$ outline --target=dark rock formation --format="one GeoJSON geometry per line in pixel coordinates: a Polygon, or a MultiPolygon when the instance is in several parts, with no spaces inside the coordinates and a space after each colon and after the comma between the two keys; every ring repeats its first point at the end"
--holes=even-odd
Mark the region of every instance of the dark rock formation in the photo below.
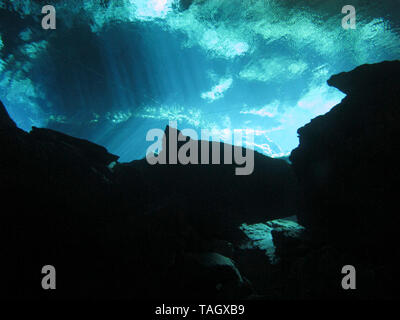
{"type": "MultiPolygon", "coordinates": [[[[255,223],[296,214],[296,208],[297,182],[290,165],[283,160],[270,158],[255,152],[254,157],[254,171],[252,175],[239,176],[235,175],[236,164],[225,164],[224,153],[225,144],[220,143],[219,148],[221,157],[219,165],[178,164],[174,165],[149,165],[146,159],[115,166],[117,171],[121,166],[125,169],[132,168],[141,173],[142,176],[151,187],[157,198],[156,205],[162,204],[183,212],[186,218],[204,234],[231,241],[238,241],[238,227],[243,223],[255,223]]],[[[201,141],[198,141],[199,163],[201,156],[201,141]]],[[[213,155],[211,144],[209,143],[209,154],[210,162],[213,155]]],[[[168,161],[168,142],[163,148],[167,153],[168,161]]],[[[179,149],[185,142],[180,142],[177,149],[179,149]]],[[[190,141],[187,136],[186,141],[190,141]]]]}
{"type": "Polygon", "coordinates": [[[0,290],[0,296],[11,298],[85,298],[127,297],[134,298],[183,298],[194,297],[190,292],[192,286],[198,287],[197,295],[218,298],[243,298],[251,293],[251,287],[236,268],[231,260],[234,251],[233,244],[227,241],[238,241],[242,234],[237,225],[245,221],[264,221],[273,217],[279,217],[295,210],[293,198],[296,192],[296,181],[289,165],[284,160],[275,160],[256,154],[254,175],[245,177],[235,176],[235,165],[184,166],[160,165],[151,166],[144,160],[109,166],[119,158],[101,146],[51,130],[34,128],[28,133],[17,128],[1,104],[0,109],[0,143],[2,150],[0,166],[0,191],[2,202],[2,221],[0,229],[0,241],[4,246],[3,259],[10,262],[2,265],[1,271],[8,276],[0,290]],[[50,293],[41,288],[41,268],[47,264],[55,265],[57,272],[57,291],[50,293]],[[182,283],[182,275],[188,275],[182,283]]]}
{"type": "MultiPolygon", "coordinates": [[[[46,296],[46,292],[41,289],[40,281],[41,277],[40,270],[45,264],[53,264],[59,273],[59,285],[65,289],[54,292],[50,297],[111,295],[107,291],[117,287],[117,282],[110,283],[110,270],[119,270],[122,277],[127,260],[133,259],[124,255],[123,245],[126,240],[120,239],[128,235],[122,226],[126,225],[126,218],[117,214],[119,211],[116,205],[121,198],[116,180],[106,164],[117,159],[103,148],[87,141],[76,139],[48,130],[35,129],[29,134],[12,125],[7,119],[3,105],[0,109],[2,125],[0,131],[1,158],[0,163],[0,190],[2,207],[1,212],[0,240],[2,244],[3,259],[10,262],[2,265],[1,271],[8,276],[0,290],[0,296],[10,298],[33,297],[38,298],[46,296]],[[118,256],[123,260],[120,264],[112,258],[118,256]],[[118,233],[113,228],[119,228],[118,233]]],[[[138,187],[128,196],[132,206],[140,210],[145,206],[141,183],[136,181],[138,187]]]]}
{"type": "Polygon", "coordinates": [[[297,224],[292,224],[288,220],[286,224],[280,219],[278,224],[277,222],[276,227],[273,222],[269,222],[274,227],[271,232],[272,237],[275,248],[275,254],[281,258],[286,258],[289,256],[296,254],[301,255],[304,244],[304,236],[305,232],[304,228],[300,228],[297,224]]]}
{"type": "Polygon", "coordinates": [[[8,113],[5,108],[2,102],[0,100],[0,128],[3,129],[3,128],[16,127],[16,125],[14,121],[9,117],[8,113]]]}
{"type": "Polygon", "coordinates": [[[97,165],[102,166],[106,166],[113,162],[116,162],[120,157],[111,154],[103,147],[95,144],[86,140],[75,138],[50,129],[47,129],[32,127],[32,132],[31,130],[30,135],[40,141],[48,143],[53,143],[62,144],[69,149],[70,153],[80,154],[84,157],[89,161],[97,165]]]}
{"type": "Polygon", "coordinates": [[[217,253],[211,252],[207,252],[199,254],[187,254],[185,257],[185,267],[182,271],[182,281],[185,285],[187,289],[188,298],[204,299],[201,293],[208,292],[208,298],[242,299],[247,297],[252,291],[247,281],[242,276],[231,259],[217,253]]]}
{"type": "Polygon", "coordinates": [[[292,152],[290,159],[297,175],[304,195],[298,217],[300,222],[308,228],[314,242],[336,248],[342,258],[335,261],[336,269],[340,269],[339,264],[345,262],[359,266],[360,272],[371,276],[361,281],[365,295],[392,297],[396,292],[399,255],[397,233],[400,217],[396,209],[399,172],[399,167],[393,163],[395,151],[399,150],[400,92],[400,61],[361,66],[352,71],[331,77],[328,83],[348,94],[341,102],[325,115],[315,118],[308,124],[298,130],[300,141],[299,147],[292,152]]]}

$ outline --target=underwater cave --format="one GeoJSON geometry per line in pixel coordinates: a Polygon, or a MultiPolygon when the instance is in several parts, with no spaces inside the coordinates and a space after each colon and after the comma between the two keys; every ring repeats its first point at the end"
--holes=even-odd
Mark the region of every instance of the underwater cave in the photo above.
{"type": "Polygon", "coordinates": [[[388,168],[398,141],[400,58],[400,1],[353,0],[354,15],[350,20],[346,1],[302,0],[65,0],[50,1],[0,0],[0,143],[1,147],[0,188],[4,208],[1,238],[9,264],[3,271],[14,276],[1,289],[0,298],[86,298],[279,300],[284,299],[347,299],[398,298],[395,276],[398,265],[393,261],[395,225],[399,218],[386,212],[391,200],[386,191],[395,189],[398,168],[388,168]],[[147,135],[154,128],[165,135],[166,146],[171,128],[178,139],[177,150],[187,141],[197,153],[184,163],[148,164],[145,156],[158,156],[165,148],[153,149],[147,135]],[[245,176],[235,176],[235,163],[222,161],[237,147],[252,151],[254,170],[245,176]],[[52,292],[40,286],[42,266],[51,263],[57,270],[57,289],[52,292]],[[352,265],[357,271],[357,290],[342,289],[342,267],[352,265]],[[210,132],[210,151],[198,155],[197,143],[205,129],[210,132]],[[239,131],[253,136],[242,143],[229,138],[239,131]],[[217,152],[230,149],[216,165],[210,164],[217,152]],[[89,274],[84,282],[72,284],[79,271],[89,274]],[[56,21],[53,28],[43,28],[43,19],[56,21]],[[55,11],[42,13],[43,5],[52,5],[55,11]],[[78,271],[73,261],[78,261],[82,269],[78,271]],[[205,166],[197,157],[209,160],[205,166]]]}

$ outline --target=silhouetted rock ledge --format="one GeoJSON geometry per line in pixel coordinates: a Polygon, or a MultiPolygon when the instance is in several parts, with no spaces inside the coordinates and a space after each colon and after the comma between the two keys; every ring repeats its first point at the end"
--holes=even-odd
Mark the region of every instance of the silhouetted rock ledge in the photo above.
{"type": "Polygon", "coordinates": [[[386,61],[378,64],[368,64],[362,65],[350,72],[345,72],[332,76],[327,82],[329,85],[334,87],[347,94],[361,94],[365,96],[374,95],[381,90],[386,91],[396,89],[396,85],[399,81],[398,77],[400,72],[400,61],[386,61]]]}
{"type": "Polygon", "coordinates": [[[106,166],[113,162],[116,162],[119,158],[118,156],[111,154],[103,147],[83,139],[78,139],[62,133],[49,129],[40,128],[32,127],[30,134],[31,136],[39,141],[50,143],[55,143],[62,144],[70,149],[71,154],[73,152],[80,154],[88,160],[99,165],[103,165],[106,166]]]}
{"type": "Polygon", "coordinates": [[[241,241],[244,233],[237,227],[244,222],[260,222],[296,213],[297,182],[292,169],[285,161],[266,157],[256,152],[254,174],[247,176],[235,176],[235,165],[149,165],[145,159],[128,163],[117,163],[118,157],[109,153],[104,147],[48,129],[33,128],[29,133],[17,128],[1,104],[0,109],[0,143],[2,151],[0,159],[0,193],[2,197],[2,222],[0,228],[0,240],[5,246],[2,259],[10,262],[1,266],[3,273],[8,275],[0,289],[0,296],[12,298],[120,298],[193,298],[198,297],[239,299],[252,294],[250,282],[236,268],[232,259],[235,245],[241,241]],[[40,287],[41,269],[46,264],[53,264],[57,270],[57,282],[60,288],[49,295],[40,287]],[[231,256],[225,258],[220,252],[231,256]]]}
{"type": "MultiPolygon", "coordinates": [[[[205,234],[234,242],[239,240],[238,227],[243,223],[255,223],[285,217],[296,214],[297,181],[289,164],[283,160],[270,158],[257,152],[254,153],[254,171],[251,175],[235,176],[236,164],[225,164],[224,149],[227,145],[232,150],[239,147],[219,143],[220,164],[209,164],[166,165],[160,164],[150,165],[146,159],[135,161],[128,164],[119,164],[115,167],[115,171],[124,170],[131,168],[140,173],[157,196],[154,200],[156,207],[173,208],[186,216],[197,229],[201,228],[203,236],[205,234]]],[[[201,155],[201,141],[194,141],[198,146],[198,163],[200,163],[201,155]]],[[[209,159],[210,163],[213,155],[211,142],[206,142],[209,146],[209,159]]],[[[169,159],[168,137],[163,149],[167,152],[166,158],[169,159]]],[[[172,127],[171,132],[176,138],[181,132],[172,127]]],[[[185,143],[189,141],[190,137],[185,137],[185,141],[178,142],[178,149],[185,143]]],[[[165,137],[168,136],[169,129],[167,125],[165,137]]]]}
{"type": "Polygon", "coordinates": [[[290,157],[303,193],[300,211],[298,215],[299,220],[313,236],[313,241],[336,248],[341,259],[337,258],[335,264],[339,270],[339,263],[352,264],[359,267],[360,280],[363,287],[360,291],[371,296],[394,297],[398,283],[399,255],[397,234],[400,220],[397,208],[398,202],[399,167],[396,163],[394,155],[399,148],[400,94],[400,61],[385,62],[361,66],[352,71],[333,76],[327,83],[348,94],[340,103],[326,114],[315,118],[308,124],[298,130],[300,144],[292,153],[290,157]]]}

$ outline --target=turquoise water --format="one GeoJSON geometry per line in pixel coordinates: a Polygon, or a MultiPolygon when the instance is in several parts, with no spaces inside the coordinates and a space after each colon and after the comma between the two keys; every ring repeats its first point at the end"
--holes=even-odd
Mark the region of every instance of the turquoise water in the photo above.
{"type": "Polygon", "coordinates": [[[41,30],[41,1],[0,1],[0,97],[13,118],[22,129],[29,130],[33,126],[45,126],[100,143],[126,161],[143,157],[149,144],[145,139],[147,131],[152,128],[164,128],[170,120],[178,120],[178,128],[213,129],[222,134],[227,130],[242,129],[251,130],[255,135],[253,148],[267,155],[277,157],[286,155],[298,145],[297,129],[318,115],[326,113],[344,97],[343,93],[326,85],[326,81],[332,74],[350,70],[361,64],[398,59],[400,55],[400,1],[352,1],[357,13],[356,30],[343,30],[341,21],[344,16],[341,11],[347,1],[209,0],[186,1],[162,0],[116,0],[102,1],[61,0],[53,2],[57,12],[57,30],[41,30]]]}

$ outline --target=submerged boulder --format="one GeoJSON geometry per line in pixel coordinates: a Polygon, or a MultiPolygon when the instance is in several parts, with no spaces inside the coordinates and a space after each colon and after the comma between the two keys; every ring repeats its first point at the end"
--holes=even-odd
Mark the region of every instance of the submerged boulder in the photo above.
{"type": "Polygon", "coordinates": [[[280,258],[285,258],[290,255],[295,254],[301,255],[304,251],[304,243],[305,229],[294,221],[280,219],[275,222],[277,223],[271,222],[273,228],[271,232],[272,238],[275,248],[275,254],[280,258]]]}
{"type": "Polygon", "coordinates": [[[184,265],[182,272],[182,279],[185,288],[191,298],[203,298],[207,295],[207,298],[238,299],[246,297],[251,293],[251,287],[247,280],[243,278],[231,259],[217,253],[211,252],[203,253],[189,253],[185,256],[184,265]]]}

